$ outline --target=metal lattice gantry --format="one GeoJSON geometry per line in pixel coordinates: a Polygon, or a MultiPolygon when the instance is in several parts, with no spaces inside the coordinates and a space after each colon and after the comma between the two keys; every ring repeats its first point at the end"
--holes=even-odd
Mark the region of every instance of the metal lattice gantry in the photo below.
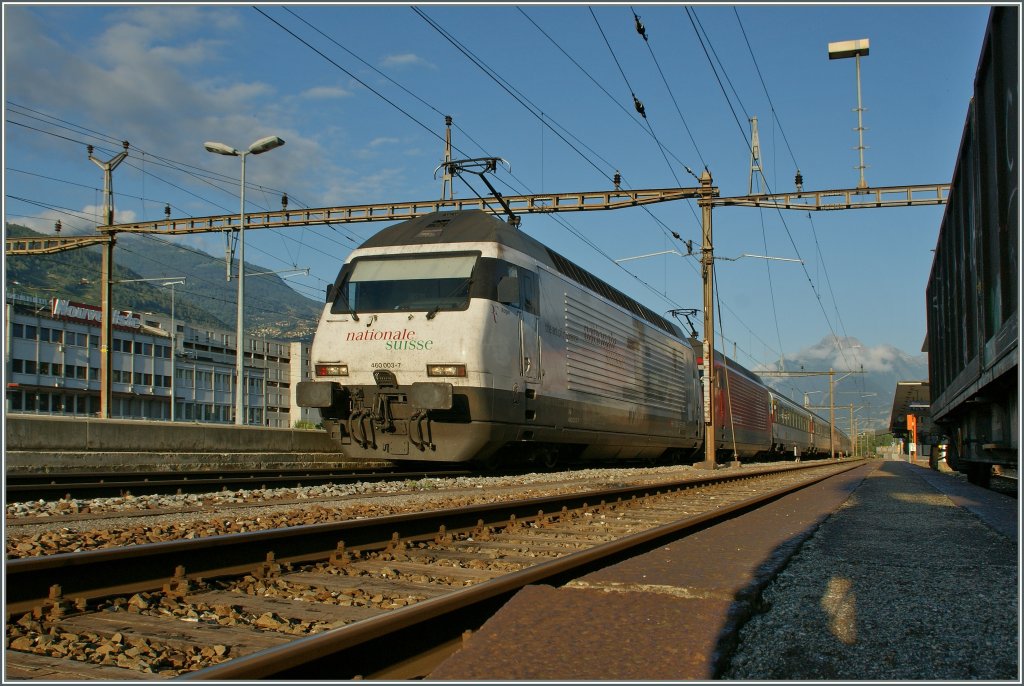
{"type": "Polygon", "coordinates": [[[5,254],[10,256],[25,255],[51,254],[98,244],[108,243],[111,239],[110,235],[92,235],[90,236],[62,237],[39,237],[7,238],[5,245],[5,254]]]}
{"type": "Polygon", "coordinates": [[[807,191],[728,197],[720,197],[713,202],[714,206],[759,207],[792,210],[820,211],[915,206],[943,204],[947,201],[950,184],[919,185],[807,191]]]}
{"type": "MultiPolygon", "coordinates": [[[[285,228],[330,223],[350,223],[405,220],[440,211],[460,211],[476,209],[498,214],[506,211],[496,198],[465,198],[344,206],[320,208],[246,212],[246,230],[266,228],[285,228]]],[[[620,190],[510,196],[503,196],[503,200],[517,213],[537,213],[618,209],[668,201],[698,198],[703,190],[699,188],[668,188],[662,189],[620,190]]],[[[171,219],[110,225],[98,229],[105,232],[148,233],[175,235],[219,231],[237,230],[239,226],[239,214],[192,218],[171,219]]]]}

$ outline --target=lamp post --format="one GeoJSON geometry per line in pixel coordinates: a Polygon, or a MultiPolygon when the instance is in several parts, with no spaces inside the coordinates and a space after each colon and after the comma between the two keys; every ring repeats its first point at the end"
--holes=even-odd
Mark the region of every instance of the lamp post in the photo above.
{"type": "Polygon", "coordinates": [[[869,40],[865,38],[854,40],[829,43],[828,48],[829,60],[854,57],[856,64],[857,104],[859,145],[858,145],[860,164],[859,163],[860,176],[858,188],[867,188],[864,173],[864,153],[862,115],[863,109],[861,99],[860,57],[869,55],[869,40]]]}
{"type": "Polygon", "coordinates": [[[260,154],[284,145],[285,141],[276,136],[269,136],[253,142],[246,151],[241,151],[219,142],[205,142],[204,147],[209,152],[229,156],[241,157],[239,253],[236,336],[236,373],[235,396],[235,425],[245,425],[243,396],[244,392],[243,308],[244,304],[244,240],[245,218],[245,168],[246,156],[250,154],[260,154]]]}
{"type": "Polygon", "coordinates": [[[170,399],[170,421],[174,422],[176,418],[175,410],[176,406],[175,386],[176,382],[177,331],[176,331],[175,308],[175,285],[185,285],[185,279],[164,282],[161,286],[170,286],[171,290],[171,372],[170,399]]]}

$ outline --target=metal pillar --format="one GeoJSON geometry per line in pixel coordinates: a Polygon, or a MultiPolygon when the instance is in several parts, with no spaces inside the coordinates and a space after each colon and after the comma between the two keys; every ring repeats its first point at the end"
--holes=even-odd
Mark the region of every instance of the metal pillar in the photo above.
{"type": "Polygon", "coordinates": [[[112,234],[110,240],[103,245],[102,252],[101,275],[101,324],[100,347],[100,418],[105,419],[111,417],[112,385],[112,368],[110,351],[112,346],[112,299],[114,259],[113,255],[115,239],[112,234]]]}
{"type": "MultiPolygon", "coordinates": [[[[106,419],[110,417],[112,395],[111,390],[111,364],[110,353],[112,345],[112,294],[114,262],[113,252],[115,241],[114,233],[110,233],[110,240],[104,245],[102,257],[101,274],[101,330],[100,351],[101,355],[100,372],[100,418],[106,419]]],[[[93,156],[93,146],[87,146],[88,159],[104,171],[104,204],[103,213],[104,225],[109,227],[114,224],[114,203],[112,187],[112,171],[127,157],[129,145],[128,141],[123,141],[123,151],[107,162],[101,161],[93,156]]]]}
{"type": "Polygon", "coordinates": [[[705,169],[700,178],[701,188],[698,202],[702,211],[702,263],[704,326],[703,355],[704,367],[704,385],[703,389],[705,436],[705,459],[701,466],[712,470],[716,468],[716,440],[717,436],[714,400],[716,377],[714,353],[714,264],[712,234],[712,178],[709,172],[705,169]]]}
{"type": "Polygon", "coordinates": [[[861,96],[860,60],[861,54],[859,51],[855,56],[857,89],[857,101],[858,129],[859,143],[858,147],[859,153],[859,167],[860,175],[858,188],[867,188],[864,171],[865,170],[864,155],[862,114],[863,110],[861,96]]]}
{"type": "Polygon", "coordinates": [[[443,180],[441,200],[450,199],[454,199],[453,178],[451,170],[452,153],[451,140],[451,126],[453,122],[451,115],[445,115],[446,132],[443,180]]]}
{"type": "Polygon", "coordinates": [[[240,219],[239,234],[239,256],[236,325],[236,374],[235,425],[246,425],[244,397],[247,391],[244,376],[244,301],[245,265],[244,261],[245,241],[245,167],[247,152],[240,153],[241,161],[240,219]]]}
{"type": "Polygon", "coordinates": [[[829,393],[830,399],[829,403],[830,413],[830,458],[834,460],[835,458],[835,435],[834,392],[834,369],[830,367],[829,374],[829,393]]]}

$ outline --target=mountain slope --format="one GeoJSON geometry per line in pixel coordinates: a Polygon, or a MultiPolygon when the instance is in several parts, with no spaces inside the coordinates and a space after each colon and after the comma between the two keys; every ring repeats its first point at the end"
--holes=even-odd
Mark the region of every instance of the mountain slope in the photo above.
{"type": "MultiPolygon", "coordinates": [[[[113,305],[115,309],[170,314],[171,289],[160,285],[160,281],[131,281],[136,279],[185,277],[186,283],[174,287],[176,317],[193,325],[231,331],[235,329],[237,281],[226,282],[225,262],[200,251],[171,244],[164,240],[129,235],[119,237],[115,252],[115,280],[123,282],[114,286],[113,305]]],[[[101,249],[97,246],[48,255],[24,256],[6,256],[6,288],[41,297],[64,297],[96,305],[100,304],[101,249]]],[[[322,304],[294,292],[277,275],[262,275],[246,279],[245,320],[247,332],[287,340],[311,338],[322,304]]],[[[7,224],[7,236],[45,236],[22,226],[7,224]]],[[[267,271],[247,262],[246,272],[267,271]]]]}

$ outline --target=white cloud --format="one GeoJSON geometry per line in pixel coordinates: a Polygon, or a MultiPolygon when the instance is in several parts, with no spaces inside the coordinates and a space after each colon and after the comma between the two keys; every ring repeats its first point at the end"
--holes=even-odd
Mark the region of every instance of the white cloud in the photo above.
{"type": "Polygon", "coordinates": [[[436,66],[419,56],[411,53],[403,53],[405,54],[390,55],[384,58],[381,62],[381,66],[385,68],[403,68],[413,66],[422,66],[436,70],[436,66]]]}
{"type": "Polygon", "coordinates": [[[319,86],[308,89],[301,94],[301,97],[312,99],[331,99],[348,97],[352,94],[343,88],[336,86],[319,86]]]}

